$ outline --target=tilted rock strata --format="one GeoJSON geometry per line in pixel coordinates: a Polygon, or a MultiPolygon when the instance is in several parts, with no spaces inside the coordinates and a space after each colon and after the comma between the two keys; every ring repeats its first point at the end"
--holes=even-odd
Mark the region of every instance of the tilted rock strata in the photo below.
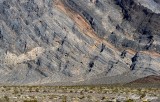
{"type": "MultiPolygon", "coordinates": [[[[1,0],[0,3],[0,66],[0,83],[25,84],[41,84],[59,82],[76,82],[88,80],[100,77],[110,77],[121,76],[129,74],[137,78],[150,75],[160,75],[160,44],[159,29],[160,19],[159,8],[155,12],[143,2],[142,3],[137,0],[106,0],[108,1],[100,0],[30,0],[26,1],[22,0],[1,0]]],[[[153,1],[158,7],[159,7],[159,2],[153,1]]]]}

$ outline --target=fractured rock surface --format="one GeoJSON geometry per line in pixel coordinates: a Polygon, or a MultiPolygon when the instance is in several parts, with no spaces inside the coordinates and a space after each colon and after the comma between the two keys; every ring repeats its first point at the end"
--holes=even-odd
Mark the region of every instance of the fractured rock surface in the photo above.
{"type": "MultiPolygon", "coordinates": [[[[14,84],[40,84],[60,82],[79,82],[92,79],[101,80],[104,78],[110,78],[111,76],[113,80],[120,76],[124,76],[121,78],[127,78],[126,82],[150,75],[160,75],[160,26],[160,4],[159,0],[0,0],[0,83],[5,84],[5,83],[14,84]]],[[[124,79],[121,79],[117,82],[124,82],[124,79]]],[[[107,85],[111,81],[105,81],[107,85]]]]}

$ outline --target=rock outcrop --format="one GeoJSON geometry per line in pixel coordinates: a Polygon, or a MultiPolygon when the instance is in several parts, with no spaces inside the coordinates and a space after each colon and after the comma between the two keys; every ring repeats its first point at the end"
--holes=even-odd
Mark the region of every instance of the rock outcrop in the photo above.
{"type": "MultiPolygon", "coordinates": [[[[115,81],[117,78],[127,78],[126,82],[150,75],[160,75],[160,26],[160,4],[159,0],[0,0],[0,83],[5,84],[41,84],[63,82],[71,82],[78,83],[89,80],[95,81],[99,79],[107,78],[114,80],[110,83],[125,82],[125,79],[119,81],[115,81]]],[[[107,85],[111,81],[105,81],[107,85]]]]}
{"type": "Polygon", "coordinates": [[[156,76],[153,75],[149,76],[142,78],[136,80],[130,83],[131,84],[159,84],[160,82],[160,76],[156,76]]]}

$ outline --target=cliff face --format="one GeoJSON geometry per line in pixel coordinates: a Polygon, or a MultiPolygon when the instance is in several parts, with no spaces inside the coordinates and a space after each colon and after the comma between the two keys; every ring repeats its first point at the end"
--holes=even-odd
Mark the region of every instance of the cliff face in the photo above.
{"type": "MultiPolygon", "coordinates": [[[[117,77],[122,76],[127,79],[126,82],[142,77],[150,75],[160,75],[160,26],[160,5],[159,0],[0,0],[0,83],[21,84],[40,84],[60,82],[78,82],[92,79],[101,80],[104,78],[108,78],[112,77],[114,84],[117,77]]],[[[124,82],[123,78],[121,82],[124,82]]],[[[110,83],[108,80],[106,83],[110,83]]]]}

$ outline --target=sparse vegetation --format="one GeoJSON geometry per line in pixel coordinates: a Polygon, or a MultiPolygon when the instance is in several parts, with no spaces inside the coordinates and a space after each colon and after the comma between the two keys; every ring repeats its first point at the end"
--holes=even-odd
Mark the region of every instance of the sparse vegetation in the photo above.
{"type": "Polygon", "coordinates": [[[0,94],[1,92],[0,98],[0,102],[20,102],[42,102],[40,101],[49,102],[49,101],[54,102],[78,102],[82,101],[83,102],[114,102],[112,101],[121,102],[135,102],[139,101],[140,102],[148,102],[148,99],[156,99],[160,97],[160,89],[156,88],[136,88],[132,87],[112,86],[70,86],[62,87],[42,86],[4,86],[0,87],[0,94]]]}
{"type": "Polygon", "coordinates": [[[9,102],[9,100],[8,96],[4,96],[5,101],[9,102]]]}
{"type": "Polygon", "coordinates": [[[124,102],[134,102],[134,100],[133,99],[129,99],[124,102]]]}
{"type": "Polygon", "coordinates": [[[36,100],[24,100],[24,102],[39,102],[36,100]]]}

